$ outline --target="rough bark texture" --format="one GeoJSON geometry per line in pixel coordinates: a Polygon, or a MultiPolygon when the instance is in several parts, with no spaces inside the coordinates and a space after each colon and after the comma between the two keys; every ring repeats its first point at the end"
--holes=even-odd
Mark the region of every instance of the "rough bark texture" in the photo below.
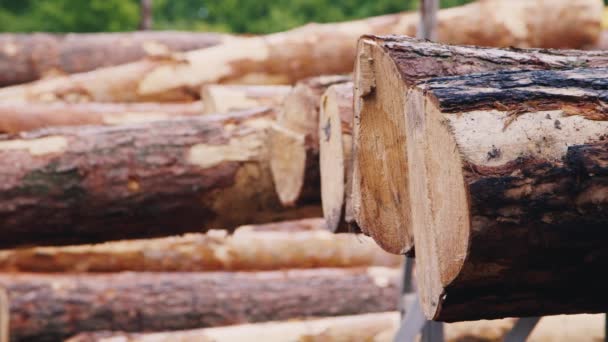
{"type": "Polygon", "coordinates": [[[304,203],[320,203],[319,143],[318,139],[318,128],[320,101],[323,94],[330,86],[350,81],[350,76],[322,76],[304,80],[298,83],[286,98],[277,118],[277,122],[271,131],[271,168],[278,195],[282,203],[289,206],[304,203]]]}
{"type": "Polygon", "coordinates": [[[352,234],[332,234],[326,231],[323,219],[309,219],[271,224],[239,227],[231,236],[222,231],[215,231],[204,234],[193,234],[157,239],[110,242],[98,245],[86,245],[62,247],[43,247],[10,250],[0,252],[0,272],[109,272],[132,271],[233,271],[277,270],[295,268],[342,267],[386,266],[397,267],[402,259],[384,252],[369,238],[352,234]]]}
{"type": "Polygon", "coordinates": [[[107,341],[124,342],[150,342],[179,341],[183,342],[206,341],[222,342],[237,341],[263,341],[267,342],[278,341],[338,342],[351,341],[385,341],[380,336],[387,331],[394,331],[399,321],[399,314],[394,312],[386,312],[353,316],[335,317],[297,321],[262,323],[227,327],[211,328],[177,332],[142,334],[131,334],[115,332],[102,332],[89,334],[83,333],[67,341],[70,342],[103,342],[107,341]]]}
{"type": "Polygon", "coordinates": [[[72,104],[62,103],[40,104],[35,103],[19,104],[6,104],[0,103],[0,133],[16,133],[55,126],[96,125],[112,125],[165,120],[174,117],[199,115],[203,113],[203,105],[200,101],[190,103],[174,103],[170,104],[150,103],[117,104],[101,103],[76,103],[72,104]]]}
{"type": "Polygon", "coordinates": [[[412,221],[415,240],[419,290],[426,316],[439,320],[453,321],[514,316],[539,316],[568,313],[605,312],[608,300],[604,290],[608,282],[597,274],[608,267],[608,255],[605,251],[608,222],[608,68],[548,71],[503,72],[431,79],[413,90],[408,101],[408,128],[407,132],[409,168],[403,171],[410,179],[410,193],[419,200],[412,203],[412,221]]]}
{"type": "Polygon", "coordinates": [[[272,85],[266,86],[251,86],[229,85],[207,85],[202,87],[201,94],[201,99],[205,106],[205,113],[209,114],[214,113],[224,113],[237,110],[249,109],[262,106],[267,107],[277,108],[281,106],[285,98],[291,90],[291,86],[272,85]]]}
{"type": "Polygon", "coordinates": [[[42,33],[28,34],[0,34],[0,86],[4,86],[32,81],[45,77],[84,72],[104,67],[113,66],[136,61],[148,56],[201,49],[222,43],[229,36],[214,33],[165,32],[134,32],[130,33],[73,34],[59,35],[42,33]]]}
{"type": "Polygon", "coordinates": [[[353,216],[350,190],[352,189],[352,132],[353,110],[353,82],[330,86],[321,99],[321,103],[319,123],[319,155],[322,201],[324,216],[326,220],[328,229],[335,232],[350,231],[359,231],[353,216]]]}
{"type": "MultiPolygon", "coordinates": [[[[112,68],[101,69],[88,73],[42,81],[19,87],[8,88],[0,91],[0,101],[79,98],[97,101],[173,101],[197,97],[201,85],[215,83],[290,84],[307,77],[351,72],[356,53],[356,41],[362,34],[405,34],[414,37],[419,18],[419,13],[411,12],[342,23],[307,25],[290,31],[259,37],[234,39],[208,49],[192,51],[180,56],[171,55],[112,68]]],[[[460,7],[443,10],[438,17],[439,26],[438,35],[440,41],[458,44],[469,44],[499,46],[573,48],[595,44],[600,34],[602,0],[546,0],[540,1],[518,0],[484,0],[460,7]]]]}
{"type": "Polygon", "coordinates": [[[355,80],[355,112],[353,128],[353,179],[352,198],[355,217],[363,232],[373,237],[384,248],[391,253],[407,253],[413,251],[413,238],[411,228],[411,202],[408,179],[402,171],[408,168],[407,151],[408,110],[406,104],[410,89],[417,83],[432,77],[469,74],[487,71],[533,69],[563,69],[575,67],[599,67],[608,65],[608,53],[600,51],[548,50],[498,49],[442,45],[403,37],[390,36],[386,37],[366,36],[360,40],[355,80]]]}
{"type": "Polygon", "coordinates": [[[219,227],[229,229],[247,223],[259,223],[296,218],[321,216],[318,207],[282,208],[275,193],[268,162],[267,129],[276,116],[273,110],[255,110],[231,115],[195,117],[131,125],[109,127],[93,126],[57,128],[25,133],[14,139],[0,141],[0,162],[3,166],[0,190],[0,217],[3,234],[0,246],[5,247],[27,244],[88,243],[128,238],[164,236],[219,227]]]}
{"type": "Polygon", "coordinates": [[[30,274],[0,275],[0,284],[8,289],[11,311],[11,336],[16,341],[55,341],[81,332],[104,330],[117,330],[131,332],[187,329],[234,324],[296,318],[330,316],[389,311],[395,309],[398,290],[398,270],[385,268],[364,269],[328,269],[238,273],[130,273],[99,275],[34,275],[30,274]]]}

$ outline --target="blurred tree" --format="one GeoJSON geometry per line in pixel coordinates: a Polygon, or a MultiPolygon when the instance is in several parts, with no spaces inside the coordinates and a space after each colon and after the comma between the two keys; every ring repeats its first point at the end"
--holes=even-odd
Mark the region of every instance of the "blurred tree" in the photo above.
{"type": "MultiPolygon", "coordinates": [[[[322,22],[340,21],[416,9],[419,0],[222,0],[154,0],[154,29],[177,29],[227,31],[243,33],[264,33],[280,31],[299,26],[311,21],[322,22]]],[[[136,30],[139,20],[139,0],[0,0],[0,31],[47,31],[54,32],[69,31],[74,32],[136,30]]],[[[441,0],[442,7],[461,5],[472,0],[441,0]]]]}

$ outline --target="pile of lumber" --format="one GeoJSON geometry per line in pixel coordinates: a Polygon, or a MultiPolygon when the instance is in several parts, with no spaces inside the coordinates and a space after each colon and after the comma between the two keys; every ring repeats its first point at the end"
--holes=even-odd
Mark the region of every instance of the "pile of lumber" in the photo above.
{"type": "MultiPolygon", "coordinates": [[[[608,283],[594,276],[608,263],[603,247],[608,213],[608,53],[599,50],[602,0],[482,0],[439,12],[438,44],[397,35],[415,36],[419,13],[401,13],[343,23],[315,24],[264,36],[237,36],[206,33],[151,32],[106,34],[0,34],[0,204],[0,340],[27,341],[216,341],[289,339],[307,341],[391,340],[397,328],[401,254],[416,256],[416,282],[425,315],[432,319],[450,321],[605,311],[608,300],[601,289],[608,283]],[[531,47],[589,50],[536,50],[531,47]]],[[[447,324],[446,336],[450,342],[470,339],[501,340],[513,324],[514,319],[447,324]]],[[[557,330],[552,327],[536,331],[543,337],[557,330]]],[[[584,319],[573,315],[568,326],[584,319]]]]}
{"type": "Polygon", "coordinates": [[[596,275],[608,262],[604,249],[608,219],[607,183],[608,147],[608,117],[606,113],[608,61],[604,52],[503,50],[445,46],[403,38],[367,36],[360,40],[355,79],[351,200],[355,219],[361,228],[387,250],[396,253],[415,252],[421,301],[427,317],[438,320],[451,321],[487,318],[605,311],[608,300],[601,289],[607,284],[596,275]]]}

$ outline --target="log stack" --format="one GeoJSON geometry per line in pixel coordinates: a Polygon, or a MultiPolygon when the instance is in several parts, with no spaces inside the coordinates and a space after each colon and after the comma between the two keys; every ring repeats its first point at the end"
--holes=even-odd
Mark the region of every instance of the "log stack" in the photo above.
{"type": "MultiPolygon", "coordinates": [[[[2,233],[0,259],[0,341],[60,341],[81,333],[73,341],[281,340],[286,338],[305,341],[392,340],[398,320],[397,307],[401,253],[417,257],[417,281],[424,313],[431,319],[450,321],[512,316],[606,311],[605,282],[593,276],[608,263],[602,247],[607,224],[608,162],[607,94],[608,53],[600,51],[533,50],[521,48],[592,48],[598,45],[602,0],[483,0],[439,12],[438,40],[447,43],[519,47],[506,49],[445,45],[376,33],[416,35],[418,13],[402,13],[341,23],[313,24],[264,37],[165,32],[71,35],[0,35],[0,86],[19,84],[0,89],[0,217],[2,233]]],[[[501,340],[514,319],[447,326],[448,340],[501,340]]]]}
{"type": "Polygon", "coordinates": [[[419,199],[411,194],[408,175],[403,172],[408,166],[408,149],[407,122],[410,111],[406,105],[412,87],[433,77],[462,75],[491,71],[533,69],[565,69],[577,67],[603,67],[608,65],[608,53],[601,51],[497,49],[472,47],[449,46],[407,38],[366,36],[360,40],[358,58],[356,65],[353,135],[353,158],[352,205],[355,218],[362,231],[371,236],[387,251],[400,254],[412,253],[414,245],[411,220],[411,205],[419,199]]]}
{"type": "Polygon", "coordinates": [[[604,80],[608,73],[605,54],[568,51],[522,51],[452,47],[389,37],[365,37],[361,40],[355,79],[355,119],[353,205],[358,224],[388,250],[395,252],[416,251],[418,289],[425,314],[431,319],[449,321],[605,311],[608,299],[600,289],[607,285],[595,275],[608,263],[602,248],[608,236],[602,228],[608,225],[607,177],[608,153],[608,117],[605,112],[608,87],[604,80]],[[381,214],[393,225],[381,225],[374,210],[393,205],[381,214]],[[411,53],[424,58],[407,58],[411,53]]]}
{"type": "MultiPolygon", "coordinates": [[[[176,101],[191,100],[198,97],[200,86],[206,84],[223,83],[272,84],[292,84],[307,77],[347,73],[351,72],[356,53],[356,41],[362,34],[399,34],[415,36],[419,18],[416,11],[336,24],[312,24],[284,32],[263,36],[230,39],[212,47],[179,54],[166,54],[114,67],[101,68],[94,71],[49,79],[0,90],[0,101],[50,101],[57,100],[107,102],[176,101]]],[[[565,0],[543,1],[513,0],[483,0],[459,7],[443,10],[438,17],[440,41],[448,43],[499,46],[558,48],[579,48],[596,44],[600,34],[602,0],[565,0]]]]}

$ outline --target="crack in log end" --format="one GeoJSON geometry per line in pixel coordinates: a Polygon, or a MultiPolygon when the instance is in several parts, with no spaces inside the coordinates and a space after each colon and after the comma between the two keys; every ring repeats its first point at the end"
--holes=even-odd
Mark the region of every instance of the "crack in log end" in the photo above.
{"type": "Polygon", "coordinates": [[[328,142],[329,142],[331,135],[331,123],[329,118],[328,118],[325,125],[322,128],[325,135],[325,141],[328,142]]]}

